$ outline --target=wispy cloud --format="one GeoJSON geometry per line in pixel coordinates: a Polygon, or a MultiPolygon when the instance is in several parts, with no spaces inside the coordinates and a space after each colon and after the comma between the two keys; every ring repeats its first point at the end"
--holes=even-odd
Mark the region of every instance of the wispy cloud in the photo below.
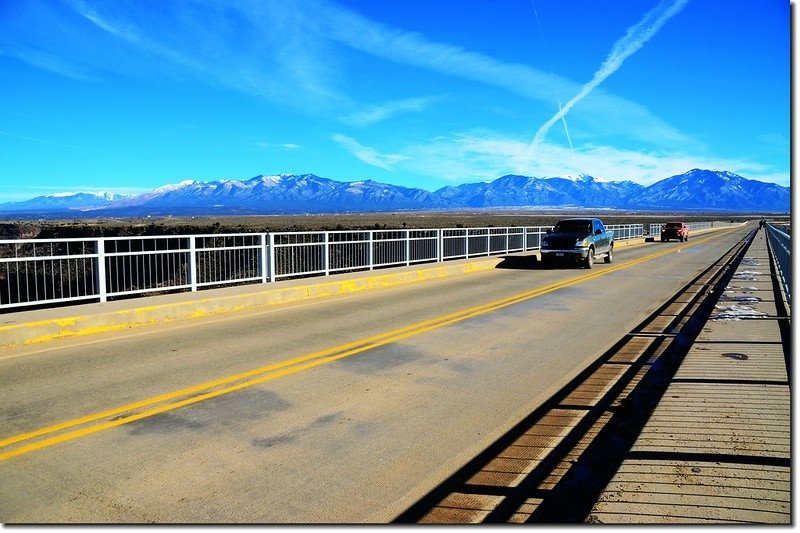
{"type": "Polygon", "coordinates": [[[756,136],[756,140],[762,143],[766,148],[775,152],[788,155],[791,144],[785,136],[780,134],[775,133],[773,134],[765,134],[756,136]]]}
{"type": "MultiPolygon", "coordinates": [[[[45,42],[70,42],[70,56],[82,59],[77,68],[57,47],[40,51],[39,66],[71,76],[92,75],[92,70],[117,72],[129,76],[186,78],[257,95],[315,116],[345,116],[353,125],[370,125],[401,113],[419,112],[436,102],[428,97],[401,99],[364,108],[354,96],[352,64],[341,54],[343,46],[379,59],[493,87],[555,107],[557,94],[576,94],[582,87],[570,79],[523,64],[503,62],[484,54],[430,39],[422,34],[384,25],[338,4],[324,0],[232,0],[228,2],[159,3],[157,9],[143,9],[138,1],[126,0],[104,3],[81,0],[64,0],[69,10],[47,10],[46,2],[31,0],[38,8],[21,7],[29,13],[17,23],[36,26],[39,13],[47,13],[47,25],[59,34],[58,40],[41,39],[45,42]]],[[[603,132],[653,144],[691,142],[689,138],[641,105],[598,89],[573,113],[570,131],[573,140],[580,136],[580,130],[595,131],[600,123],[603,132]]],[[[27,60],[32,63],[38,60],[30,53],[27,60]]],[[[36,35],[45,35],[46,28],[40,28],[36,35]]]]}
{"type": "Polygon", "coordinates": [[[261,148],[268,149],[274,149],[276,148],[288,150],[297,150],[301,148],[301,146],[297,144],[293,143],[273,143],[262,141],[260,141],[255,143],[256,146],[261,148]]]}
{"type": "MultiPolygon", "coordinates": [[[[139,78],[167,77],[221,86],[238,91],[257,95],[274,102],[316,114],[320,109],[339,110],[351,100],[340,90],[343,68],[329,40],[309,30],[306,21],[314,17],[313,2],[234,0],[229,1],[167,2],[145,8],[138,1],[126,0],[104,3],[79,0],[63,0],[68,9],[49,15],[49,23],[59,34],[57,39],[43,39],[44,42],[70,42],[70,55],[81,58],[81,64],[87,72],[108,71],[139,78]]],[[[31,0],[31,6],[22,8],[19,23],[37,25],[35,18],[42,9],[39,0],[31,0]]],[[[55,58],[50,65],[37,65],[56,72],[59,49],[47,50],[55,58]]],[[[33,65],[35,57],[31,55],[27,61],[33,65]]],[[[77,76],[63,68],[65,75],[77,76]]]]}
{"type": "MultiPolygon", "coordinates": [[[[559,94],[572,94],[580,91],[581,86],[572,80],[522,64],[502,62],[483,54],[469,51],[457,46],[431,41],[422,34],[389,27],[370,20],[352,11],[332,3],[321,3],[317,15],[308,25],[316,31],[336,41],[375,57],[497,87],[518,95],[554,106],[558,103],[553,96],[559,94]]],[[[585,102],[581,116],[600,123],[607,132],[656,144],[666,142],[692,142],[689,138],[639,104],[598,90],[585,102]]],[[[621,54],[635,41],[630,43],[619,49],[621,54]]]]}
{"type": "Polygon", "coordinates": [[[4,55],[9,57],[13,57],[35,67],[48,71],[73,79],[82,81],[93,82],[98,79],[90,71],[83,67],[73,63],[62,57],[49,53],[22,46],[13,46],[0,51],[0,55],[4,55]]]}
{"type": "Polygon", "coordinates": [[[405,156],[393,154],[383,154],[372,148],[362,145],[356,140],[348,136],[341,134],[336,134],[332,136],[334,141],[347,150],[362,162],[388,171],[395,170],[393,166],[407,158],[405,156]]]}
{"type": "Polygon", "coordinates": [[[643,47],[661,28],[667,21],[681,11],[689,0],[678,0],[668,5],[663,2],[650,11],[636,24],[628,28],[624,36],[614,43],[611,51],[600,67],[594,74],[592,79],[582,87],[580,91],[563,106],[559,106],[558,112],[540,127],[536,133],[532,142],[533,148],[542,141],[549,130],[556,122],[563,119],[576,104],[587,96],[605,80],[620,68],[626,59],[643,47]]]}
{"type": "Polygon", "coordinates": [[[616,181],[628,180],[647,185],[672,175],[681,174],[693,168],[723,169],[738,173],[745,177],[778,183],[785,186],[789,184],[789,175],[777,173],[765,165],[753,161],[693,155],[680,152],[627,150],[603,145],[584,144],[574,149],[544,141],[539,145],[536,158],[530,158],[529,142],[487,132],[474,133],[439,137],[423,144],[408,146],[399,151],[404,157],[396,166],[396,170],[435,176],[444,181],[458,182],[491,180],[506,174],[516,174],[543,177],[589,172],[597,178],[616,181]]]}
{"type": "Polygon", "coordinates": [[[344,122],[357,126],[366,126],[383,121],[387,120],[399,114],[406,113],[417,113],[428,109],[433,103],[442,98],[441,96],[431,96],[429,97],[419,97],[397,100],[368,106],[364,109],[353,113],[343,118],[344,122]]]}
{"type": "Polygon", "coordinates": [[[70,0],[76,12],[102,30],[138,48],[163,57],[168,60],[186,67],[197,69],[201,68],[201,64],[194,60],[188,55],[170,47],[160,44],[158,39],[153,39],[154,35],[149,35],[144,28],[140,29],[136,23],[113,18],[113,15],[104,15],[82,0],[70,0]]]}

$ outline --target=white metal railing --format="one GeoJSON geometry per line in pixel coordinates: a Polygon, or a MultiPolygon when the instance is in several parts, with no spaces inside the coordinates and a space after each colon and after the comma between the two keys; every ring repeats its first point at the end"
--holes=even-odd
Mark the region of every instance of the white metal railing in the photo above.
{"type": "MultiPolygon", "coordinates": [[[[548,227],[504,227],[257,233],[38,240],[34,239],[0,240],[0,310],[89,299],[99,300],[177,290],[191,290],[224,285],[250,283],[266,283],[289,278],[328,275],[338,273],[537,250],[548,227]]],[[[616,240],[639,238],[645,233],[642,224],[607,225],[616,240]]]]}
{"type": "Polygon", "coordinates": [[[0,241],[0,308],[24,305],[75,301],[99,297],[102,293],[101,281],[104,277],[100,271],[99,249],[102,243],[95,239],[60,239],[56,240],[30,240],[0,241]]]}
{"type": "Polygon", "coordinates": [[[792,276],[791,253],[791,238],[790,234],[771,224],[766,224],[766,230],[772,255],[778,270],[786,297],[787,303],[791,304],[791,280],[792,276]]]}
{"type": "Polygon", "coordinates": [[[622,224],[620,225],[605,225],[606,229],[614,232],[614,240],[624,240],[636,238],[640,238],[644,236],[644,228],[643,224],[622,224]]]}
{"type": "Polygon", "coordinates": [[[110,298],[178,290],[196,290],[209,287],[242,283],[264,283],[295,277],[303,277],[388,267],[536,250],[546,227],[511,227],[507,228],[468,228],[226,234],[37,240],[29,239],[0,241],[0,310],[91,299],[105,301],[110,298]]]}
{"type": "Polygon", "coordinates": [[[453,259],[527,251],[538,249],[545,227],[516,227],[511,228],[468,228],[422,229],[278,233],[268,234],[271,252],[269,264],[273,266],[270,280],[294,277],[319,275],[429,262],[439,262],[453,259]]]}
{"type": "Polygon", "coordinates": [[[148,237],[125,237],[98,239],[97,247],[100,251],[100,264],[105,271],[103,276],[98,279],[99,297],[112,297],[133,294],[142,294],[159,291],[181,289],[191,289],[196,287],[196,278],[189,275],[189,263],[194,255],[192,252],[194,239],[190,237],[172,236],[150,236],[148,237]]]}

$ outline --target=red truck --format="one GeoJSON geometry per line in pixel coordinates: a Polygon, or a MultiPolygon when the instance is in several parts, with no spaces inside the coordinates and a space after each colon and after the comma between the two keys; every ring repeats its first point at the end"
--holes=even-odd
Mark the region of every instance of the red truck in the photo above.
{"type": "Polygon", "coordinates": [[[687,241],[689,236],[689,229],[687,224],[683,222],[668,222],[661,228],[661,241],[665,242],[671,239],[677,239],[681,241],[687,241]]]}

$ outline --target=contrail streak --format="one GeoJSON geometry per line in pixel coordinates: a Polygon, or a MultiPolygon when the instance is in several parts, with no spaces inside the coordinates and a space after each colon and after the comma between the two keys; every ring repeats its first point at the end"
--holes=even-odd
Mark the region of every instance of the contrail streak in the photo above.
{"type": "MultiPolygon", "coordinates": [[[[574,155],[574,149],[569,132],[567,125],[567,123],[564,115],[562,115],[561,118],[564,128],[566,137],[568,141],[570,148],[574,155]]],[[[562,107],[560,101],[559,102],[559,111],[561,111],[562,107]]]]}
{"type": "Polygon", "coordinates": [[[550,119],[539,128],[534,137],[531,147],[538,145],[544,138],[551,127],[560,120],[581,100],[589,94],[606,79],[620,68],[625,60],[637,51],[656,34],[667,21],[681,11],[689,0],[677,0],[670,5],[665,7],[665,2],[661,3],[649,12],[636,24],[628,28],[624,36],[618,40],[605,60],[588,83],[550,119]]]}
{"type": "MultiPolygon", "coordinates": [[[[545,52],[548,57],[550,56],[547,44],[544,35],[536,7],[535,0],[531,0],[531,3],[540,38],[545,52]]],[[[569,133],[565,116],[562,115],[561,119],[564,127],[565,134],[570,146],[570,148],[574,155],[574,150],[569,133]]],[[[560,111],[562,107],[560,95],[556,92],[559,108],[560,111]]],[[[552,76],[553,74],[552,65],[549,65],[550,67],[549,71],[552,76]]]]}
{"type": "Polygon", "coordinates": [[[88,150],[88,148],[80,146],[64,143],[33,137],[11,133],[10,132],[0,131],[0,135],[9,137],[31,141],[40,143],[77,149],[84,150],[88,150]]]}

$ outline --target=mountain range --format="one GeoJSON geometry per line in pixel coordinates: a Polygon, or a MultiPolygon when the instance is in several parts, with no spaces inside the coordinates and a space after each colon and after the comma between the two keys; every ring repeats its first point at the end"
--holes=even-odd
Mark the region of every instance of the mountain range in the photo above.
{"type": "Polygon", "coordinates": [[[694,169],[684,174],[669,177],[647,187],[630,181],[601,181],[586,174],[543,178],[507,175],[487,183],[472,183],[445,187],[434,192],[371,181],[340,182],[311,174],[293,175],[258,176],[248,180],[187,181],[161,187],[140,195],[123,197],[109,193],[84,193],[48,195],[21,202],[0,204],[0,216],[42,216],[52,218],[91,216],[231,215],[409,211],[414,210],[477,209],[510,207],[603,208],[650,210],[712,210],[736,212],[788,212],[790,207],[790,188],[745,178],[729,172],[694,169]]]}
{"type": "Polygon", "coordinates": [[[38,197],[28,200],[19,202],[0,204],[0,213],[7,211],[14,212],[54,212],[95,209],[113,205],[115,201],[121,200],[125,197],[114,193],[102,192],[95,193],[87,192],[79,192],[77,193],[60,193],[38,197]]]}

